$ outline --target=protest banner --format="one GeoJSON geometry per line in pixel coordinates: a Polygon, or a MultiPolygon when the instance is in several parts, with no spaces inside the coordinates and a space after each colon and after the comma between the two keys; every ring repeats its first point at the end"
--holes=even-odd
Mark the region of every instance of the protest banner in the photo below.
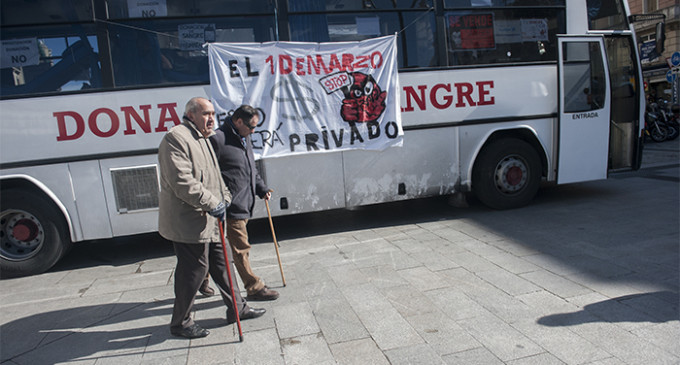
{"type": "Polygon", "coordinates": [[[208,45],[210,68],[210,94],[221,124],[239,105],[248,104],[260,109],[261,120],[252,136],[255,158],[284,156],[296,154],[328,152],[355,149],[380,150],[393,146],[402,146],[403,134],[399,104],[399,95],[396,35],[354,42],[318,43],[292,42],[244,43],[212,43],[208,45]]]}

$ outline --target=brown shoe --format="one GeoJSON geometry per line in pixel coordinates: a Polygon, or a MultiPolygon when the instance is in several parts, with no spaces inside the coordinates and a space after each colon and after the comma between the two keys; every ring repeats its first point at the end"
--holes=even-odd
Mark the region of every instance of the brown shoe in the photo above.
{"type": "Polygon", "coordinates": [[[202,283],[200,289],[199,287],[199,292],[205,296],[209,297],[214,295],[215,293],[214,289],[210,287],[209,279],[207,277],[202,283]]]}
{"type": "Polygon", "coordinates": [[[251,295],[248,295],[246,299],[250,301],[268,301],[275,300],[279,297],[279,293],[276,291],[272,290],[265,286],[264,288],[255,293],[251,295]]]}

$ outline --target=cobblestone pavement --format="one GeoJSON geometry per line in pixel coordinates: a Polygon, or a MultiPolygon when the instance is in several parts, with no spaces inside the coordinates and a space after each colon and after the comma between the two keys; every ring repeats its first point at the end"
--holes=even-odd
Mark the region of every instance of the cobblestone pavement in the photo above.
{"type": "Polygon", "coordinates": [[[355,210],[274,218],[286,282],[283,287],[267,221],[255,220],[250,226],[255,244],[251,255],[255,271],[282,295],[277,301],[250,304],[268,309],[263,317],[243,322],[244,342],[239,343],[236,325],[226,325],[224,306],[218,297],[196,299],[195,320],[212,332],[208,337],[191,341],[170,336],[168,326],[172,307],[174,258],[170,246],[154,234],[78,245],[56,268],[43,275],[0,281],[0,355],[2,364],[513,364],[680,364],[679,265],[679,205],[678,140],[648,145],[641,171],[615,174],[605,181],[543,188],[531,206],[511,211],[491,211],[472,199],[469,208],[452,208],[441,198],[378,205],[355,210]]]}

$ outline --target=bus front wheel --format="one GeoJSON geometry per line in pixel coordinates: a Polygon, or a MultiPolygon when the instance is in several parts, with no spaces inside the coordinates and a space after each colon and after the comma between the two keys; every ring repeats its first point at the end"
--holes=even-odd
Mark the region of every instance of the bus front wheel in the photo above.
{"type": "Polygon", "coordinates": [[[473,168],[472,187],[475,194],[482,203],[494,209],[507,209],[520,207],[528,204],[535,196],[539,188],[541,177],[541,168],[540,159],[535,149],[525,141],[513,138],[506,138],[494,141],[483,148],[478,157],[473,168]]]}
{"type": "Polygon", "coordinates": [[[49,269],[64,255],[71,243],[67,235],[64,220],[52,203],[30,192],[9,190],[2,193],[2,206],[0,214],[0,275],[4,278],[31,275],[41,273],[49,269]]]}

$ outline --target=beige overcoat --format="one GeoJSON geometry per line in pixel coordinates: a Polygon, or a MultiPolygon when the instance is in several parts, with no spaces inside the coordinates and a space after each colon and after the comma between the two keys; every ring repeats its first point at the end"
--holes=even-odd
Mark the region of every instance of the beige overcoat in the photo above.
{"type": "Polygon", "coordinates": [[[227,204],[231,202],[231,195],[223,181],[213,149],[208,139],[199,132],[193,123],[186,121],[174,127],[163,138],[159,147],[158,158],[160,170],[159,217],[159,234],[169,240],[182,243],[197,243],[220,242],[218,220],[206,213],[216,208],[222,200],[227,204]]]}

